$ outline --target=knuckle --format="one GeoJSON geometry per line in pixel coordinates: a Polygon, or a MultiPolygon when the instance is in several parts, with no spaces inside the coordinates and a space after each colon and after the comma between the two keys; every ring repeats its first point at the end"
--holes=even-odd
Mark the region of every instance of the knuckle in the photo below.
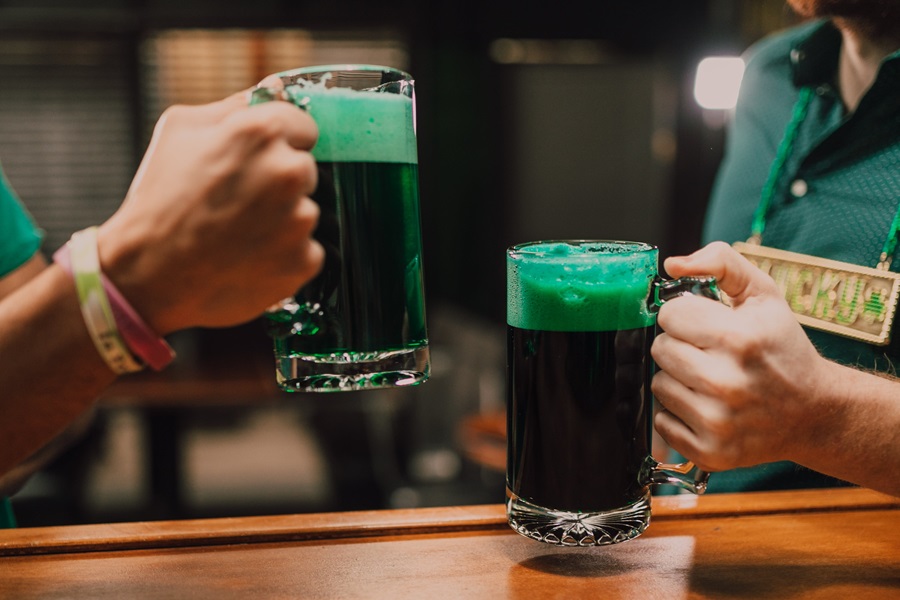
{"type": "Polygon", "coordinates": [[[294,152],[279,149],[268,154],[262,167],[262,171],[272,188],[277,191],[277,195],[282,201],[294,204],[302,196],[311,193],[314,188],[315,174],[309,170],[308,162],[294,152]]]}
{"type": "Polygon", "coordinates": [[[769,345],[765,336],[757,329],[752,329],[749,327],[744,327],[736,331],[732,340],[732,349],[739,358],[740,364],[745,367],[759,364],[766,356],[769,345]]]}
{"type": "Polygon", "coordinates": [[[190,106],[179,104],[174,104],[166,108],[161,115],[161,119],[164,119],[168,121],[179,120],[188,116],[192,110],[190,106]]]}
{"type": "Polygon", "coordinates": [[[674,430],[673,431],[671,416],[662,411],[659,411],[653,417],[653,424],[657,432],[670,444],[677,441],[674,430]]]}
{"type": "Polygon", "coordinates": [[[296,153],[296,158],[298,163],[297,170],[301,177],[302,191],[307,194],[311,194],[317,187],[318,181],[318,173],[317,164],[315,159],[310,152],[302,151],[296,153]]]}
{"type": "Polygon", "coordinates": [[[321,209],[318,203],[307,197],[304,197],[301,202],[301,211],[304,215],[305,219],[314,221],[318,221],[321,214],[321,209]]]}
{"type": "Polygon", "coordinates": [[[730,422],[731,416],[730,411],[741,404],[745,388],[744,382],[739,373],[730,372],[730,374],[720,373],[712,373],[708,375],[704,383],[704,391],[717,402],[717,412],[707,415],[710,421],[706,424],[710,429],[718,432],[726,423],[730,422]]]}
{"type": "Polygon", "coordinates": [[[691,457],[693,463],[703,470],[708,471],[720,471],[725,470],[731,467],[732,463],[728,447],[723,447],[720,443],[713,442],[708,439],[704,439],[698,446],[695,453],[691,457]]]}
{"type": "Polygon", "coordinates": [[[257,87],[266,87],[274,89],[281,90],[285,87],[284,83],[280,77],[276,74],[269,74],[262,79],[257,85],[257,87]]]}
{"type": "Polygon", "coordinates": [[[660,358],[665,358],[670,350],[671,338],[667,333],[661,333],[656,336],[650,348],[651,356],[658,364],[660,358]]]}
{"type": "Polygon", "coordinates": [[[301,109],[292,104],[289,104],[290,112],[285,116],[288,118],[293,120],[297,123],[308,133],[317,136],[318,134],[318,127],[315,120],[307,110],[301,109]]]}
{"type": "Polygon", "coordinates": [[[722,446],[722,441],[732,439],[734,431],[733,424],[728,417],[720,413],[712,416],[708,416],[705,420],[704,425],[713,440],[718,441],[717,446],[722,446]]]}
{"type": "Polygon", "coordinates": [[[269,164],[269,171],[268,175],[281,186],[285,187],[290,194],[300,189],[304,176],[299,164],[295,157],[281,153],[277,153],[277,158],[273,157],[269,164]]]}
{"type": "Polygon", "coordinates": [[[321,212],[318,204],[306,197],[303,197],[294,213],[295,217],[295,227],[299,235],[303,238],[309,238],[315,230],[317,226],[321,212]]]}
{"type": "Polygon", "coordinates": [[[290,273],[296,287],[297,280],[304,282],[309,280],[316,276],[321,270],[324,264],[325,252],[322,246],[314,239],[304,236],[303,241],[299,248],[295,245],[294,249],[293,259],[285,265],[286,271],[290,273]]]}
{"type": "Polygon", "coordinates": [[[309,265],[310,275],[314,275],[321,271],[324,264],[325,256],[325,251],[322,245],[317,240],[310,240],[310,242],[307,246],[306,257],[307,255],[307,262],[309,265]]]}
{"type": "Polygon", "coordinates": [[[177,104],[168,106],[162,113],[154,126],[154,135],[160,135],[164,128],[172,126],[180,126],[185,122],[191,122],[186,115],[190,113],[190,106],[177,104]]]}
{"type": "Polygon", "coordinates": [[[675,297],[665,302],[661,305],[657,314],[657,325],[664,331],[670,328],[670,326],[679,319],[679,310],[682,306],[681,297],[675,297]]]}
{"type": "Polygon", "coordinates": [[[731,247],[724,241],[717,240],[710,243],[708,247],[714,251],[719,252],[729,251],[731,247]]]}
{"type": "Polygon", "coordinates": [[[667,386],[666,381],[668,374],[663,371],[660,371],[655,374],[651,381],[651,391],[658,401],[664,404],[667,396],[667,386]]]}
{"type": "Polygon", "coordinates": [[[276,123],[265,114],[263,110],[245,110],[231,121],[232,127],[231,134],[237,138],[241,139],[255,139],[263,141],[269,141],[277,137],[279,133],[279,129],[276,123]]]}
{"type": "Polygon", "coordinates": [[[710,243],[706,247],[706,252],[719,261],[732,252],[731,247],[726,243],[722,241],[715,241],[710,243]]]}
{"type": "MultiPolygon", "coordinates": [[[[669,316],[671,309],[671,301],[662,304],[659,309],[657,313],[657,324],[662,330],[666,330],[666,326],[669,321],[669,316]]],[[[657,339],[658,342],[659,335],[657,339]]]]}
{"type": "Polygon", "coordinates": [[[744,358],[756,358],[762,354],[765,346],[764,333],[758,324],[748,322],[744,320],[733,320],[729,326],[715,333],[715,344],[727,349],[733,355],[744,358]]]}

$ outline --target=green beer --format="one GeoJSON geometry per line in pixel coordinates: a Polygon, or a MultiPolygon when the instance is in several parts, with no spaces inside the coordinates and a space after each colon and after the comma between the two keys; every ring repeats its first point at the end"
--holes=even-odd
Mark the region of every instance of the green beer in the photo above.
{"type": "Polygon", "coordinates": [[[509,526],[527,537],[555,545],[590,546],[619,543],[640,535],[650,523],[650,485],[665,482],[699,493],[705,488],[706,474],[686,475],[691,466],[658,464],[651,456],[652,379],[654,367],[650,352],[656,333],[656,313],[662,301],[687,292],[715,297],[714,283],[708,278],[686,278],[666,282],[657,275],[658,249],[646,243],[594,240],[526,242],[507,251],[508,394],[507,411],[507,511],[509,526]]]}
{"type": "Polygon", "coordinates": [[[362,82],[361,89],[340,86],[339,75],[347,75],[346,67],[335,77],[322,67],[312,81],[290,79],[291,73],[283,74],[288,99],[309,111],[319,127],[319,139],[313,150],[319,169],[319,184],[313,197],[321,207],[321,215],[316,237],[326,251],[325,265],[319,276],[296,293],[294,300],[267,314],[270,334],[274,341],[277,375],[281,388],[291,391],[335,391],[409,385],[423,382],[429,375],[428,343],[425,320],[417,161],[411,80],[389,78],[400,73],[388,70],[363,71],[361,79],[349,78],[355,83],[362,82]]]}

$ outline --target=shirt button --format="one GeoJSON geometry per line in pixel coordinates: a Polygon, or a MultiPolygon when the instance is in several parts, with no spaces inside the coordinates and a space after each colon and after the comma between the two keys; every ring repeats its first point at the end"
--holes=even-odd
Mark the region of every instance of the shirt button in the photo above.
{"type": "Polygon", "coordinates": [[[792,182],[790,188],[790,192],[793,197],[797,198],[801,198],[807,194],[808,190],[808,186],[806,182],[802,179],[797,179],[792,182]]]}
{"type": "Polygon", "coordinates": [[[806,56],[804,51],[797,49],[792,49],[790,53],[790,58],[792,63],[796,65],[805,60],[806,56]]]}

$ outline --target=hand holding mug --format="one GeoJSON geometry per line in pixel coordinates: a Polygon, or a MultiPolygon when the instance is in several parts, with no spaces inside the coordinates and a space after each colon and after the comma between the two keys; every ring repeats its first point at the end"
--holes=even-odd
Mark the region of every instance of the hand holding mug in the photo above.
{"type": "Polygon", "coordinates": [[[313,277],[321,267],[324,251],[312,237],[320,211],[310,197],[317,184],[315,161],[309,151],[317,140],[317,129],[311,118],[295,106],[282,102],[250,107],[246,91],[215,103],[197,106],[176,106],[168,109],[159,120],[148,149],[121,208],[100,228],[100,256],[103,269],[153,329],[162,335],[191,326],[229,326],[251,319],[313,277]]]}
{"type": "Polygon", "coordinates": [[[826,360],[817,353],[772,279],[725,243],[713,243],[688,257],[672,257],[664,263],[668,273],[675,277],[705,273],[712,274],[731,301],[731,307],[702,298],[686,296],[669,301],[659,310],[658,323],[663,331],[653,343],[652,356],[661,370],[654,376],[652,391],[664,409],[655,416],[656,429],[671,447],[705,470],[715,471],[793,458],[796,449],[810,445],[803,437],[815,410],[804,401],[816,395],[809,393],[828,380],[826,360]]]}

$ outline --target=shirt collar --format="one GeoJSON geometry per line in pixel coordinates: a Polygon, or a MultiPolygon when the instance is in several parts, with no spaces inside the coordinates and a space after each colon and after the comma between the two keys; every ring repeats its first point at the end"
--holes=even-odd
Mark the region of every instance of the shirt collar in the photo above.
{"type": "Polygon", "coordinates": [[[833,82],[836,76],[837,68],[842,40],[839,30],[829,21],[823,21],[806,36],[799,40],[793,45],[790,55],[794,83],[797,87],[812,86],[833,82]]]}
{"type": "MultiPolygon", "coordinates": [[[[823,20],[804,37],[798,40],[792,47],[790,55],[794,84],[798,87],[819,85],[834,82],[836,77],[842,38],[840,31],[828,20],[823,20]]],[[[892,73],[895,80],[900,80],[900,49],[884,58],[879,73],[892,73]]]]}

